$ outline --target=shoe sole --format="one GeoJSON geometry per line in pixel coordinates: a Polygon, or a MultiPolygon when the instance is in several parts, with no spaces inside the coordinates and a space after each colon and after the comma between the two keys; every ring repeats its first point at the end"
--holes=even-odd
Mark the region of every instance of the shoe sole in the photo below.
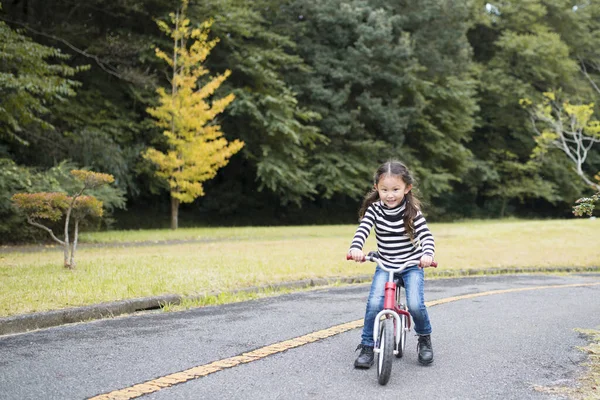
{"type": "Polygon", "coordinates": [[[433,359],[428,361],[422,360],[423,359],[418,359],[419,363],[423,365],[431,365],[429,364],[433,363],[433,359]]]}
{"type": "Polygon", "coordinates": [[[354,365],[355,369],[369,369],[372,365],[373,367],[374,361],[373,363],[367,364],[359,364],[355,363],[354,365]]]}

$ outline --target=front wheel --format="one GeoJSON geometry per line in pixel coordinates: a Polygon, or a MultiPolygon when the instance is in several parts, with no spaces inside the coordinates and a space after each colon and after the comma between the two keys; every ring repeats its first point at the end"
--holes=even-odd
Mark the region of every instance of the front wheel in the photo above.
{"type": "Polygon", "coordinates": [[[386,318],[381,325],[379,336],[379,350],[377,362],[377,372],[379,384],[383,385],[387,384],[391,375],[393,357],[395,344],[394,337],[394,326],[393,319],[386,318]]]}

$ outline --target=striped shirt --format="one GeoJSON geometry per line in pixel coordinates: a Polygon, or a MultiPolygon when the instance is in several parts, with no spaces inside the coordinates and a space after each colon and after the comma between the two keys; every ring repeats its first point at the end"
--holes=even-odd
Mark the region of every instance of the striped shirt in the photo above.
{"type": "Polygon", "coordinates": [[[424,215],[419,211],[413,222],[415,239],[413,244],[406,232],[403,219],[406,199],[400,206],[390,209],[379,200],[369,206],[357,229],[352,241],[350,249],[362,250],[373,226],[375,230],[379,256],[386,266],[393,267],[400,267],[408,261],[414,260],[417,264],[423,255],[434,256],[435,250],[434,238],[428,227],[424,215]]]}

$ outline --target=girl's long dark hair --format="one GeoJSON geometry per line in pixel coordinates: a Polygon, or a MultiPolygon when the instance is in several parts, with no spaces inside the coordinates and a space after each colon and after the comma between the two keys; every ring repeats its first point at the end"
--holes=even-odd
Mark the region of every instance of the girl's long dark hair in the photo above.
{"type": "MultiPolygon", "coordinates": [[[[419,200],[413,193],[415,181],[407,167],[402,163],[398,161],[388,161],[380,166],[376,171],[374,175],[374,185],[377,185],[383,175],[388,175],[400,177],[406,185],[413,185],[413,188],[405,196],[404,228],[412,242],[414,239],[414,220],[420,210],[421,204],[419,200]]],[[[379,199],[379,194],[374,187],[364,198],[359,213],[359,220],[362,220],[369,206],[379,199]]]]}

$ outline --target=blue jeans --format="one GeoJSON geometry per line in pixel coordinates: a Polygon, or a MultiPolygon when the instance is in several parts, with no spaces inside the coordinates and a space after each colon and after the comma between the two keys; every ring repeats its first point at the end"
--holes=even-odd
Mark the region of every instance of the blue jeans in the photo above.
{"type": "MultiPolygon", "coordinates": [[[[401,272],[405,287],[408,308],[414,322],[414,330],[419,335],[428,335],[432,331],[428,314],[424,299],[424,273],[422,269],[415,265],[408,268],[401,272]]],[[[388,273],[377,267],[375,271],[367,303],[361,344],[368,346],[374,346],[373,333],[373,327],[376,316],[383,309],[385,284],[388,279],[388,273]]]]}

